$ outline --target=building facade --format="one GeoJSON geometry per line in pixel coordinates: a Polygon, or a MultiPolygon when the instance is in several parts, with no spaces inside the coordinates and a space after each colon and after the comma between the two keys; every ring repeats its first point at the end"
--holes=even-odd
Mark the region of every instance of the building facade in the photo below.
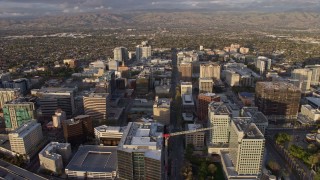
{"type": "Polygon", "coordinates": [[[191,82],[181,82],[180,89],[181,87],[181,96],[185,94],[192,94],[193,91],[193,87],[191,82]]]}
{"type": "Polygon", "coordinates": [[[13,130],[19,127],[25,123],[33,119],[35,119],[35,107],[33,102],[27,102],[24,98],[20,98],[8,102],[4,104],[3,109],[3,113],[6,126],[6,129],[11,130],[13,130]]]}
{"type": "Polygon", "coordinates": [[[192,80],[192,63],[181,63],[179,66],[179,70],[180,80],[188,82],[191,82],[192,80]]]}
{"type": "Polygon", "coordinates": [[[257,82],[255,90],[255,104],[258,108],[269,120],[274,121],[289,121],[296,120],[297,118],[301,96],[301,90],[292,84],[284,82],[257,82]]]}
{"type": "Polygon", "coordinates": [[[213,93],[202,93],[198,95],[198,102],[197,111],[198,119],[203,122],[206,123],[208,119],[208,108],[209,104],[213,101],[218,102],[220,102],[220,96],[217,95],[213,93]]]}
{"type": "Polygon", "coordinates": [[[300,88],[302,92],[306,92],[310,91],[311,82],[312,78],[312,70],[310,69],[294,69],[291,74],[291,78],[296,81],[293,81],[293,84],[300,88]]]}
{"type": "Polygon", "coordinates": [[[37,121],[31,121],[26,123],[10,133],[9,134],[9,139],[12,152],[13,151],[22,155],[27,155],[31,153],[34,147],[36,147],[43,139],[41,124],[36,122],[37,121]]]}
{"type": "Polygon", "coordinates": [[[201,64],[200,67],[200,78],[211,78],[215,80],[220,80],[220,74],[221,68],[219,64],[211,63],[207,63],[205,64],[201,64]]]}
{"type": "Polygon", "coordinates": [[[110,108],[110,95],[107,93],[93,93],[83,96],[84,110],[85,114],[91,116],[92,120],[97,121],[103,121],[107,120],[108,116],[108,111],[110,108]]]}
{"type": "Polygon", "coordinates": [[[121,62],[127,61],[129,57],[128,56],[128,52],[127,48],[123,47],[117,47],[113,50],[114,54],[114,60],[123,61],[121,62]]]}
{"type": "Polygon", "coordinates": [[[66,141],[72,144],[80,144],[84,142],[87,138],[88,137],[92,137],[94,134],[93,128],[92,121],[91,117],[88,115],[80,115],[76,117],[75,118],[66,120],[62,122],[64,137],[66,141]]]}
{"type": "Polygon", "coordinates": [[[20,96],[20,92],[19,89],[14,89],[0,88],[0,108],[3,108],[3,105],[7,102],[17,98],[20,96]]]}
{"type": "Polygon", "coordinates": [[[199,78],[199,92],[202,93],[212,93],[213,91],[214,82],[212,78],[199,78]]]}
{"type": "MultiPolygon", "coordinates": [[[[195,150],[200,150],[200,151],[204,149],[205,147],[205,133],[203,130],[202,132],[198,132],[187,134],[185,136],[185,144],[187,148],[187,145],[191,144],[193,145],[195,150]]],[[[186,130],[194,130],[199,129],[203,127],[201,124],[187,124],[186,126],[186,130]]]]}
{"type": "Polygon", "coordinates": [[[153,117],[155,122],[157,122],[161,123],[165,125],[169,125],[170,123],[170,118],[171,104],[170,99],[164,98],[159,98],[157,96],[153,106],[153,117]]]}

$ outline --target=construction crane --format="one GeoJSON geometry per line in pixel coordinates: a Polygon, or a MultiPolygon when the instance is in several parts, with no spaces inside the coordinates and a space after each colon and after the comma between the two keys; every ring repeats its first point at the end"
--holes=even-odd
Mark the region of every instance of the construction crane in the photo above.
{"type": "MultiPolygon", "coordinates": [[[[173,136],[183,135],[190,134],[198,132],[201,132],[213,129],[215,127],[211,126],[213,127],[203,128],[202,128],[190,130],[178,132],[170,133],[163,134],[162,136],[165,140],[165,154],[166,152],[165,158],[165,162],[166,166],[165,170],[168,171],[168,154],[167,156],[168,150],[168,142],[170,137],[173,136]]],[[[165,179],[167,179],[166,177],[165,179]]]]}

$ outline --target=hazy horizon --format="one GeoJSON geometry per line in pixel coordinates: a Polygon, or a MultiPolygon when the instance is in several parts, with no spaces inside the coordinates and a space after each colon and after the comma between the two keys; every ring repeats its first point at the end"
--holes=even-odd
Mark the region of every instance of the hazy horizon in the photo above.
{"type": "Polygon", "coordinates": [[[0,17],[24,17],[29,16],[73,14],[85,12],[116,12],[118,13],[139,10],[175,10],[173,9],[182,10],[199,10],[203,9],[216,10],[227,10],[258,11],[288,11],[292,10],[313,11],[320,11],[320,0],[170,0],[96,0],[68,0],[67,2],[63,0],[0,0],[0,17]]]}

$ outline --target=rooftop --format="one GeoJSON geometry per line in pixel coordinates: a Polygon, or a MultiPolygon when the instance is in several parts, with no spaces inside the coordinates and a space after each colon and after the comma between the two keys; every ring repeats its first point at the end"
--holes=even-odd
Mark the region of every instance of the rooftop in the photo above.
{"type": "Polygon", "coordinates": [[[187,124],[188,131],[189,130],[194,130],[199,129],[203,127],[201,124],[187,124]]]}
{"type": "Polygon", "coordinates": [[[56,152],[58,151],[56,150],[61,149],[65,149],[69,146],[71,145],[68,143],[64,143],[52,142],[48,144],[47,145],[39,154],[40,155],[41,155],[47,158],[51,159],[56,160],[60,157],[62,156],[56,152]]]}
{"type": "Polygon", "coordinates": [[[229,105],[223,102],[211,102],[209,105],[209,109],[210,111],[215,113],[217,115],[229,115],[231,114],[230,107],[227,106],[229,105]]]}
{"type": "Polygon", "coordinates": [[[84,95],[84,97],[99,98],[107,98],[109,95],[109,93],[89,93],[91,94],[84,95]]]}
{"type": "Polygon", "coordinates": [[[260,130],[257,127],[254,123],[250,123],[248,120],[248,119],[239,118],[235,118],[232,120],[236,127],[239,132],[243,132],[244,134],[243,140],[244,139],[264,139],[264,137],[260,130]]]}
{"type": "Polygon", "coordinates": [[[307,101],[311,102],[312,104],[317,106],[320,107],[320,98],[314,97],[306,97],[307,101]]]}
{"type": "Polygon", "coordinates": [[[39,126],[41,126],[39,122],[38,124],[36,120],[32,120],[28,122],[27,122],[15,130],[10,133],[11,134],[15,136],[23,137],[27,135],[29,132],[33,130],[39,126]]]}
{"type": "Polygon", "coordinates": [[[261,86],[266,90],[275,90],[273,89],[285,90],[289,89],[295,91],[301,91],[300,88],[297,87],[290,83],[284,82],[280,82],[274,81],[272,82],[258,82],[257,81],[256,86],[261,86]]]}
{"type": "Polygon", "coordinates": [[[165,107],[169,108],[170,106],[171,100],[166,98],[158,98],[160,99],[156,99],[156,101],[154,103],[155,106],[158,107],[165,107]]]}
{"type": "Polygon", "coordinates": [[[7,102],[4,104],[32,104],[30,103],[34,104],[32,102],[28,102],[27,98],[20,97],[18,98],[7,102]]]}
{"type": "Polygon", "coordinates": [[[80,146],[77,152],[69,163],[65,169],[71,171],[80,171],[99,172],[112,172],[116,171],[117,167],[117,158],[116,147],[101,146],[91,145],[86,145],[84,146],[80,146]]]}
{"type": "Polygon", "coordinates": [[[114,133],[119,133],[124,132],[124,131],[126,127],[112,126],[103,125],[93,128],[97,131],[101,132],[114,133]]]}
{"type": "Polygon", "coordinates": [[[147,153],[147,152],[151,155],[160,155],[160,156],[154,156],[151,158],[159,160],[161,158],[161,154],[157,153],[154,153],[162,149],[162,143],[163,139],[162,136],[164,128],[164,126],[159,123],[147,123],[129,122],[128,126],[124,132],[124,133],[118,146],[118,149],[123,151],[132,152],[143,152],[147,153]],[[150,151],[155,151],[152,153],[148,152],[150,151]]]}

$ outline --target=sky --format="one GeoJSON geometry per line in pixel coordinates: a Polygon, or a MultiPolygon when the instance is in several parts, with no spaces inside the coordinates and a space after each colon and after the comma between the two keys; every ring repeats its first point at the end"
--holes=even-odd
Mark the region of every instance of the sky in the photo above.
{"type": "Polygon", "coordinates": [[[286,10],[306,8],[316,8],[320,9],[320,0],[0,0],[0,17],[36,16],[43,15],[52,15],[71,14],[85,12],[97,12],[101,11],[122,12],[136,10],[168,9],[211,9],[215,10],[236,9],[252,10],[259,9],[273,10],[274,9],[286,10]]]}

